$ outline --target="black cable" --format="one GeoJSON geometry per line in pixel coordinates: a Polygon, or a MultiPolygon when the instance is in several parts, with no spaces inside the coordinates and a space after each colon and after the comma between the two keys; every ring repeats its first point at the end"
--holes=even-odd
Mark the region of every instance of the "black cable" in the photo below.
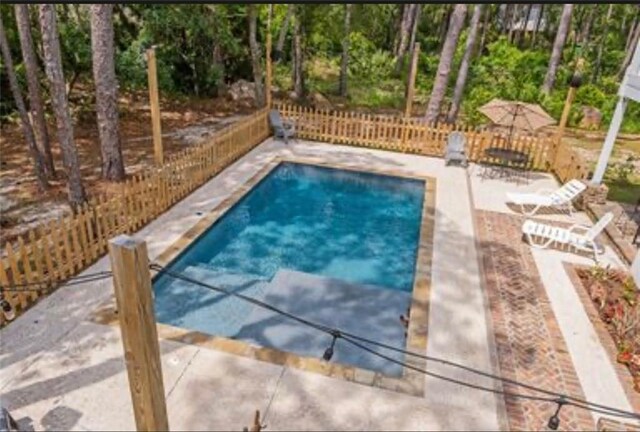
{"type": "MultiPolygon", "coordinates": [[[[552,396],[558,396],[558,393],[538,387],[512,379],[496,375],[454,362],[406,350],[360,336],[344,331],[342,333],[344,339],[348,337],[363,342],[399,353],[430,361],[437,362],[449,366],[457,368],[482,376],[502,381],[502,382],[514,385],[533,391],[552,396]]],[[[567,395],[561,395],[566,399],[579,404],[586,404],[598,408],[608,409],[627,414],[626,411],[602,405],[571,396],[567,395]]]]}
{"type": "Polygon", "coordinates": [[[391,362],[427,375],[460,385],[509,397],[525,399],[537,401],[557,403],[561,400],[574,407],[612,416],[640,419],[640,415],[615,408],[597,404],[577,398],[564,395],[524,383],[491,374],[449,361],[435,358],[403,350],[365,338],[307,320],[251,297],[222,288],[214,286],[169,270],[157,264],[151,264],[150,268],[174,278],[222,293],[240,298],[248,302],[279,314],[328,334],[336,338],[341,338],[358,348],[391,362]],[[554,396],[554,398],[529,395],[490,388],[466,382],[431,372],[389,357],[359,343],[357,339],[402,353],[411,355],[429,360],[437,361],[446,365],[458,367],[485,377],[499,380],[534,391],[554,396]]]}
{"type": "Polygon", "coordinates": [[[413,370],[439,379],[479,390],[486,391],[510,397],[546,402],[552,402],[557,403],[562,399],[564,404],[573,406],[578,408],[603,414],[627,418],[631,418],[640,419],[640,415],[630,412],[611,407],[599,405],[586,401],[584,403],[571,401],[566,396],[556,393],[548,392],[556,396],[554,398],[529,395],[501,390],[494,389],[466,382],[434,373],[406,363],[380,353],[357,342],[343,334],[342,339],[358,348],[391,362],[413,370]],[[593,404],[603,409],[594,408],[590,407],[593,404]]]}
{"type": "Polygon", "coordinates": [[[7,286],[0,286],[0,292],[34,292],[41,291],[54,284],[70,286],[88,282],[92,282],[104,279],[112,276],[112,271],[103,271],[90,274],[77,276],[58,281],[37,282],[14,284],[7,286]],[[39,287],[37,288],[27,288],[29,287],[39,287]]]}
{"type": "Polygon", "coordinates": [[[343,337],[343,340],[369,353],[393,363],[421,373],[439,379],[456,384],[475,389],[502,395],[508,397],[519,398],[544,402],[555,402],[557,398],[544,397],[540,396],[526,395],[518,393],[495,389],[479,385],[466,382],[435,373],[409,364],[380,353],[348,337],[343,337]]]}
{"type": "Polygon", "coordinates": [[[316,329],[327,333],[331,335],[334,330],[330,327],[310,321],[268,304],[249,296],[222,288],[210,285],[195,279],[165,269],[157,264],[151,264],[150,268],[157,271],[161,274],[166,274],[171,277],[178,279],[215,291],[242,299],[250,303],[264,308],[316,329]]]}

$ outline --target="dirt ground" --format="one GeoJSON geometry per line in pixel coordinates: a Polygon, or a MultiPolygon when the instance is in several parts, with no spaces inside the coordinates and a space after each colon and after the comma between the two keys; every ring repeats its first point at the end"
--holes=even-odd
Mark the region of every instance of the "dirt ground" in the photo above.
{"type": "MultiPolygon", "coordinates": [[[[70,210],[66,201],[67,195],[65,175],[53,117],[48,126],[58,178],[51,181],[51,189],[44,193],[38,193],[31,162],[23,136],[18,123],[5,123],[0,130],[0,244],[25,232],[40,221],[57,217],[70,210]]],[[[199,141],[215,131],[241,118],[254,110],[250,102],[240,103],[220,99],[187,100],[165,99],[161,100],[163,144],[165,156],[178,152],[186,147],[199,141]]],[[[124,95],[119,101],[121,137],[127,177],[134,175],[153,163],[153,149],[150,113],[146,93],[124,95]]],[[[117,190],[117,184],[101,180],[101,164],[99,140],[95,113],[92,109],[80,114],[74,113],[74,135],[79,154],[82,176],[89,197],[117,190]]]]}
{"type": "MultiPolygon", "coordinates": [[[[70,210],[66,200],[67,194],[65,176],[55,130],[54,119],[50,118],[49,131],[58,179],[51,181],[51,188],[45,193],[38,193],[30,159],[18,122],[3,124],[0,130],[0,244],[26,232],[41,221],[57,217],[70,210]]],[[[233,102],[226,99],[162,98],[161,103],[163,142],[165,155],[170,155],[202,140],[212,133],[241,118],[255,109],[250,100],[233,102]]],[[[124,94],[119,101],[121,137],[127,177],[134,175],[153,163],[153,150],[150,114],[147,94],[143,92],[124,94]]],[[[80,89],[75,100],[71,99],[71,105],[74,116],[74,134],[79,153],[83,180],[89,196],[118,191],[118,185],[101,180],[100,151],[98,133],[93,105],[89,99],[90,92],[80,89]]],[[[565,133],[565,140],[578,148],[590,165],[595,165],[606,131],[589,132],[570,129],[565,133]]],[[[611,161],[612,163],[635,154],[639,181],[640,177],[640,136],[620,135],[611,161]]],[[[332,100],[333,107],[339,108],[343,105],[340,100],[332,100]]],[[[375,110],[383,112],[389,114],[388,110],[375,110]]]]}

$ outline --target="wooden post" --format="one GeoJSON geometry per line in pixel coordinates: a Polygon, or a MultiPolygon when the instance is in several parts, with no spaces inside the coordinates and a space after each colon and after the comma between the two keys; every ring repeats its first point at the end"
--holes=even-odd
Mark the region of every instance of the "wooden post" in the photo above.
{"type": "Polygon", "coordinates": [[[570,111],[575,95],[577,89],[574,87],[570,87],[566,98],[565,103],[559,124],[558,133],[558,140],[562,139],[567,122],[570,111]]]}
{"type": "Polygon", "coordinates": [[[151,279],[146,244],[142,241],[125,235],[121,235],[109,241],[109,251],[119,318],[136,426],[138,431],[168,431],[168,423],[157,332],[153,304],[151,279]]]}
{"type": "Polygon", "coordinates": [[[158,166],[164,164],[163,148],[161,130],[161,125],[159,99],[157,76],[157,70],[155,52],[155,48],[151,47],[146,53],[147,58],[149,94],[151,111],[153,136],[155,162],[158,166]]]}
{"type": "Polygon", "coordinates": [[[404,112],[405,117],[409,117],[411,115],[413,98],[414,98],[415,88],[415,82],[417,71],[418,60],[420,49],[420,43],[415,43],[410,70],[407,86],[406,96],[405,113],[404,112]]]}
{"type": "MultiPolygon", "coordinates": [[[[571,85],[568,92],[565,102],[559,125],[557,136],[558,141],[561,141],[563,136],[570,112],[571,107],[577,91],[577,86],[571,85]]],[[[577,61],[575,70],[574,75],[578,75],[581,74],[584,65],[584,61],[581,57],[577,61]]]]}
{"type": "Polygon", "coordinates": [[[272,94],[271,96],[272,80],[272,62],[271,58],[272,44],[271,25],[273,9],[273,4],[269,4],[269,8],[267,24],[266,47],[266,63],[265,96],[266,106],[269,110],[271,108],[272,94]]]}
{"type": "Polygon", "coordinates": [[[258,410],[256,410],[254,418],[254,422],[253,426],[251,430],[253,432],[260,432],[262,429],[262,427],[260,419],[260,411],[258,410]]]}

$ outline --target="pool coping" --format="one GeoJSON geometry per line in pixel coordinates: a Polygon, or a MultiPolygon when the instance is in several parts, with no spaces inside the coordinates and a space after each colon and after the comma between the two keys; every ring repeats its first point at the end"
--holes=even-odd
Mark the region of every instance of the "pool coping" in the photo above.
{"type": "MultiPolygon", "coordinates": [[[[170,263],[191,244],[195,241],[281,163],[286,162],[303,164],[425,181],[418,248],[406,344],[406,349],[425,355],[427,347],[434,232],[435,218],[436,178],[394,169],[375,169],[354,164],[329,162],[312,157],[276,156],[270,160],[251,177],[202,218],[156,258],[154,263],[164,267],[170,263]]],[[[394,377],[370,370],[349,365],[327,362],[319,358],[304,356],[272,348],[258,346],[242,341],[208,334],[157,322],[157,337],[221,351],[228,353],[327,376],[409,395],[422,397],[425,393],[424,374],[410,368],[426,369],[426,359],[406,356],[404,362],[411,367],[403,367],[402,377],[394,377]]],[[[96,310],[91,320],[101,324],[118,325],[118,318],[114,304],[110,302],[96,310]]]]}

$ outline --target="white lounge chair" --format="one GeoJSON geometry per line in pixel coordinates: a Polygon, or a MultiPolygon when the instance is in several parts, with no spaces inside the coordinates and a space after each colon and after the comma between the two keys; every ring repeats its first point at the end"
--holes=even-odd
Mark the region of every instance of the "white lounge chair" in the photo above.
{"type": "Polygon", "coordinates": [[[595,239],[613,219],[613,213],[607,212],[592,228],[584,225],[575,224],[568,228],[562,228],[530,220],[526,220],[522,227],[523,234],[527,239],[529,244],[533,247],[543,249],[547,248],[554,243],[573,247],[581,251],[592,252],[596,263],[603,249],[596,244],[595,239]]]}
{"type": "Polygon", "coordinates": [[[573,210],[572,201],[586,189],[586,185],[580,181],[575,179],[570,181],[557,190],[542,189],[535,193],[507,193],[507,201],[520,206],[522,213],[530,216],[534,214],[542,207],[554,207],[560,209],[567,209],[571,216],[573,210]],[[533,207],[531,211],[526,211],[526,207],[533,207]]]}

